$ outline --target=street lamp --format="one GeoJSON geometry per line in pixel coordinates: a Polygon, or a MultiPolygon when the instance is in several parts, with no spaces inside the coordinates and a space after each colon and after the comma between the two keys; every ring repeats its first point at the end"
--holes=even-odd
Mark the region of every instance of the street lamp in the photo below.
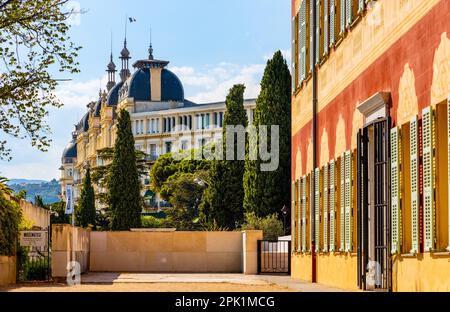
{"type": "Polygon", "coordinates": [[[283,224],[284,233],[286,234],[286,219],[288,211],[286,206],[284,205],[282,209],[281,210],[284,219],[283,224]]]}

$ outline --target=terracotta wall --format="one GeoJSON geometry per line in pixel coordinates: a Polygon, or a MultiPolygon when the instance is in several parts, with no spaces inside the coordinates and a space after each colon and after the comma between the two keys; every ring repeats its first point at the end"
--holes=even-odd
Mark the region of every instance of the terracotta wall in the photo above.
{"type": "Polygon", "coordinates": [[[11,285],[16,283],[16,257],[14,257],[0,256],[0,286],[6,286],[11,285]]]}
{"type": "Polygon", "coordinates": [[[80,265],[80,273],[88,272],[89,268],[90,235],[90,231],[81,228],[73,227],[69,225],[52,225],[52,277],[66,277],[68,272],[67,265],[72,261],[77,261],[80,265]]]}

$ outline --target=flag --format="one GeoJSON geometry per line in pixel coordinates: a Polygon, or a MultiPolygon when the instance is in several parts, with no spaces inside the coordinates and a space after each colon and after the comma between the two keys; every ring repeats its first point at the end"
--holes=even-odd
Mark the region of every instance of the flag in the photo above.
{"type": "Polygon", "coordinates": [[[129,19],[130,23],[131,23],[138,21],[134,18],[130,17],[129,19]]]}

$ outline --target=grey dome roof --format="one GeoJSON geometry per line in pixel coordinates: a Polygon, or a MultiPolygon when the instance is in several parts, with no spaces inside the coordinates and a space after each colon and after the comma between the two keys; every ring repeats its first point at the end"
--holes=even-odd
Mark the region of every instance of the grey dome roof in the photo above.
{"type": "Polygon", "coordinates": [[[66,147],[63,152],[62,158],[76,158],[77,156],[77,143],[74,142],[70,142],[66,147]]]}
{"type": "Polygon", "coordinates": [[[115,63],[111,60],[107,67],[109,71],[115,71],[116,67],[115,63]]]}
{"type": "MultiPolygon", "coordinates": [[[[151,77],[150,68],[139,68],[126,83],[121,93],[123,98],[134,98],[135,101],[150,101],[151,97],[151,84],[150,86],[151,77]]],[[[172,72],[166,69],[162,69],[161,76],[161,101],[176,101],[180,102],[184,101],[184,88],[179,78],[172,72]]]]}
{"type": "Polygon", "coordinates": [[[119,91],[123,85],[123,82],[120,82],[114,86],[109,92],[107,97],[107,101],[106,102],[108,106],[115,106],[118,104],[119,98],[119,91]]]}
{"type": "Polygon", "coordinates": [[[100,117],[101,108],[102,104],[102,102],[101,97],[97,102],[94,108],[94,117],[100,117]]]}
{"type": "Polygon", "coordinates": [[[121,57],[124,58],[128,58],[130,56],[130,52],[125,45],[121,52],[121,57]]]}
{"type": "Polygon", "coordinates": [[[89,113],[86,113],[80,121],[76,127],[76,130],[80,132],[87,132],[89,129],[89,113]]]}

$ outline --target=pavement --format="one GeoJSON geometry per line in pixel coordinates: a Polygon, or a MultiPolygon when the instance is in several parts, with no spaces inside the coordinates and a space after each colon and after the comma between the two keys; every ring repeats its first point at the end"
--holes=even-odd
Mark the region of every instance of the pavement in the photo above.
{"type": "Polygon", "coordinates": [[[291,278],[290,276],[278,275],[255,275],[233,274],[158,274],[136,273],[89,273],[82,276],[82,284],[86,285],[89,284],[154,284],[161,283],[168,284],[172,283],[201,284],[224,283],[237,285],[258,286],[264,286],[275,285],[287,288],[292,291],[305,292],[344,292],[345,290],[330,287],[318,284],[314,284],[296,279],[291,278]]]}

